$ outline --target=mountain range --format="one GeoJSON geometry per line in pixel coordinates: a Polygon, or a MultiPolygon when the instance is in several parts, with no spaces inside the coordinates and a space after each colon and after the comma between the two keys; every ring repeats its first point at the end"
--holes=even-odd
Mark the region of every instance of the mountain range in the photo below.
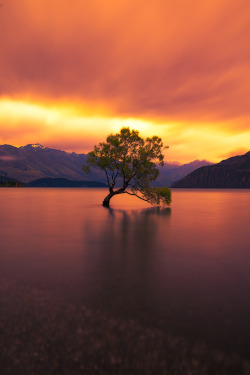
{"type": "Polygon", "coordinates": [[[96,170],[91,171],[89,175],[85,175],[81,169],[82,165],[86,160],[86,155],[73,153],[68,153],[64,151],[53,149],[37,144],[33,145],[29,144],[18,148],[10,145],[0,145],[0,175],[7,176],[18,180],[27,183],[37,179],[52,177],[64,178],[74,180],[83,180],[102,181],[104,176],[102,171],[96,170]]]}
{"type": "Polygon", "coordinates": [[[171,187],[178,188],[236,188],[246,189],[250,188],[250,151],[246,153],[247,154],[232,157],[228,159],[221,161],[220,163],[209,166],[204,166],[197,169],[183,178],[177,182],[173,183],[171,187]]]}
{"type": "MultiPolygon", "coordinates": [[[[55,178],[77,181],[86,181],[91,182],[106,183],[106,178],[104,172],[96,168],[92,168],[88,176],[83,172],[81,168],[86,161],[87,155],[83,154],[71,153],[46,147],[39,144],[30,144],[25,146],[17,147],[9,145],[0,145],[0,175],[5,181],[10,180],[15,180],[28,184],[35,180],[55,178]]],[[[211,165],[210,162],[204,160],[202,161],[196,160],[190,163],[182,165],[178,162],[174,163],[165,163],[163,167],[159,167],[160,174],[154,186],[169,186],[196,169],[205,165],[211,165]]],[[[46,183],[53,183],[50,179],[46,183]]],[[[38,183],[44,183],[40,181],[38,183]]]]}

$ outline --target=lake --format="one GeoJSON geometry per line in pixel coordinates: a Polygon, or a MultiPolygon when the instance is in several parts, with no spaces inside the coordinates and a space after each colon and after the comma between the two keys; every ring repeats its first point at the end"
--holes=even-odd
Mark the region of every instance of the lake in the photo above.
{"type": "Polygon", "coordinates": [[[174,190],[171,208],[159,209],[131,196],[117,196],[112,199],[110,209],[102,207],[101,203],[106,194],[106,189],[0,188],[0,242],[0,276],[2,282],[14,282],[23,287],[31,286],[40,291],[45,291],[66,303],[86,306],[93,309],[100,309],[114,316],[137,320],[143,325],[180,335],[192,342],[198,341],[227,352],[235,352],[247,358],[249,354],[250,342],[250,237],[249,233],[250,215],[250,190],[174,190]]]}

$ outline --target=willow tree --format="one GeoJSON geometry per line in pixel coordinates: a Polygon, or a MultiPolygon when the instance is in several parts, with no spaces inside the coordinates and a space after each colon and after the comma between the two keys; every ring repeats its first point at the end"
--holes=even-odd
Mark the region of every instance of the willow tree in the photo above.
{"type": "Polygon", "coordinates": [[[158,165],[163,166],[164,162],[163,152],[164,148],[162,139],[157,136],[144,139],[139,136],[139,132],[128,128],[122,128],[119,133],[107,136],[106,141],[98,145],[94,146],[94,150],[88,153],[86,164],[81,168],[88,174],[91,167],[97,167],[103,170],[105,173],[109,189],[109,193],[105,198],[103,202],[103,206],[109,207],[111,198],[116,195],[121,194],[126,194],[135,196],[154,205],[169,205],[171,202],[171,191],[166,187],[155,188],[150,186],[151,182],[155,181],[159,174],[158,165]]]}

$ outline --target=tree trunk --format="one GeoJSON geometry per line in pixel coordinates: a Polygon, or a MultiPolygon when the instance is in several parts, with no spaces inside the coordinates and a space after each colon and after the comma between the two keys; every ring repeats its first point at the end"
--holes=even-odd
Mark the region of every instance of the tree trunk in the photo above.
{"type": "Polygon", "coordinates": [[[112,193],[109,193],[105,198],[103,201],[103,206],[105,207],[109,207],[110,203],[110,199],[116,194],[112,193]]]}
{"type": "Polygon", "coordinates": [[[103,205],[104,207],[108,207],[110,206],[110,202],[111,198],[115,195],[121,194],[125,192],[125,188],[121,188],[115,191],[114,191],[112,187],[109,188],[110,193],[107,195],[103,201],[103,205]]]}

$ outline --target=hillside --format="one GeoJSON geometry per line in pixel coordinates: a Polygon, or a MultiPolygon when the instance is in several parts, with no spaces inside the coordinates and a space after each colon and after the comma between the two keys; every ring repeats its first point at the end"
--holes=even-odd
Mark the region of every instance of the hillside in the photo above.
{"type": "Polygon", "coordinates": [[[101,182],[89,181],[75,181],[67,179],[61,178],[44,178],[32,181],[27,185],[30,187],[68,187],[72,188],[72,187],[76,188],[85,187],[107,187],[107,185],[101,182]]]}
{"type": "Polygon", "coordinates": [[[172,187],[177,188],[241,188],[243,189],[250,188],[250,151],[243,155],[232,157],[212,166],[205,166],[194,171],[172,185],[172,187]]]}
{"type": "Polygon", "coordinates": [[[8,177],[0,175],[0,187],[22,187],[26,185],[21,182],[17,180],[10,177],[8,177]]]}

